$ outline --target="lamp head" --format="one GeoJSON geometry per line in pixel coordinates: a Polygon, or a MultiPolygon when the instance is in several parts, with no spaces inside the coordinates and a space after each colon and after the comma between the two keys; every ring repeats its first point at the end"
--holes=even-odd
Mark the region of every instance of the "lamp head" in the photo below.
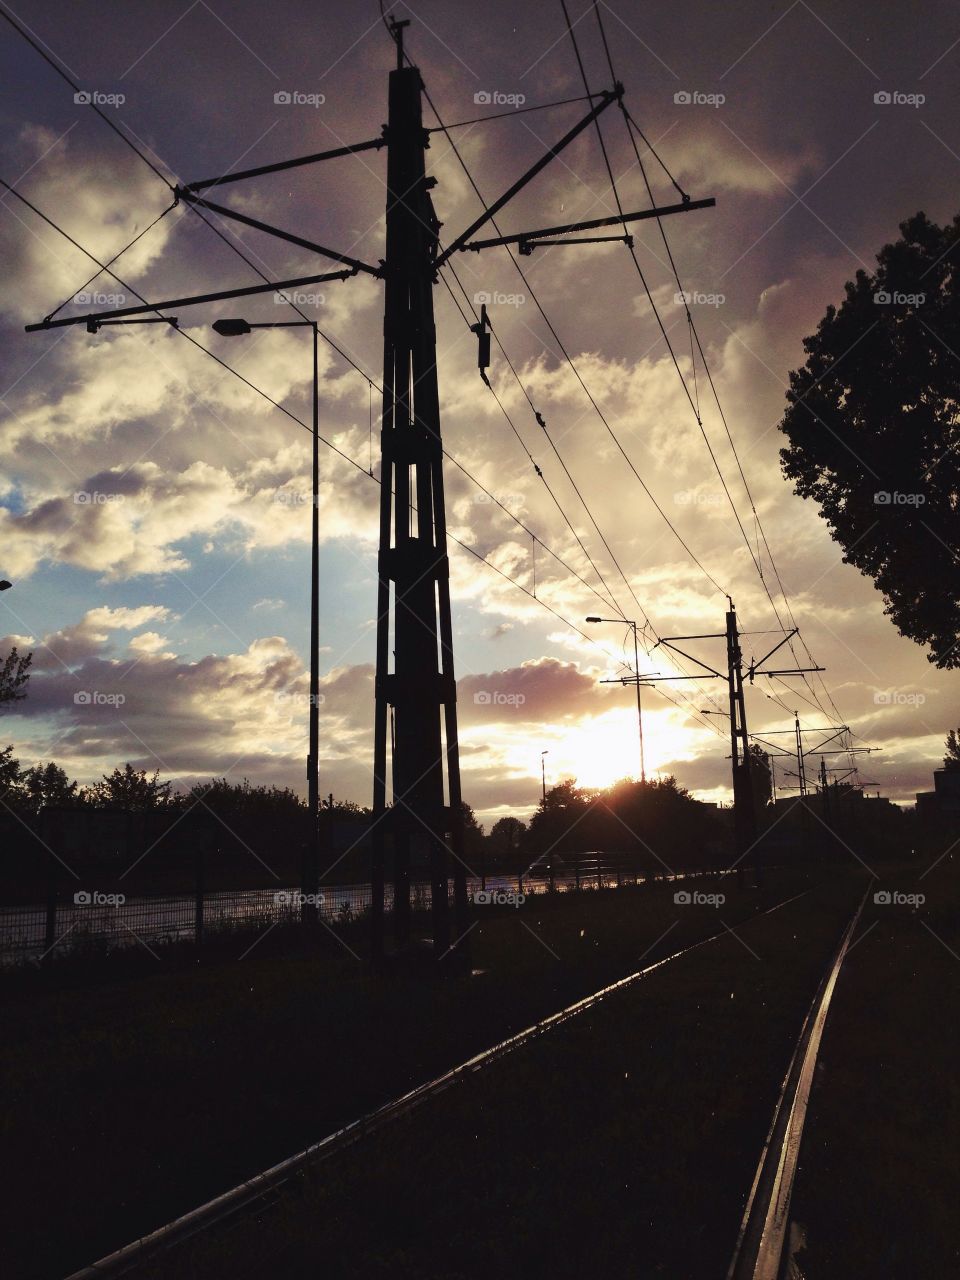
{"type": "Polygon", "coordinates": [[[251,325],[243,318],[222,318],[213,322],[213,329],[222,336],[242,336],[251,333],[251,325]]]}

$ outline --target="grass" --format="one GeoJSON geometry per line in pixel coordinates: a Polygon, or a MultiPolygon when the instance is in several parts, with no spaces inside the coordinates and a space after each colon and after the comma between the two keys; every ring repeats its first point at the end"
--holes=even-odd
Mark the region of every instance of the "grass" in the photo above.
{"type": "MultiPolygon", "coordinates": [[[[470,936],[478,978],[443,978],[399,969],[377,980],[326,932],[315,950],[272,951],[269,936],[240,959],[240,948],[193,969],[154,961],[154,971],[106,983],[7,987],[6,1039],[0,1053],[8,1107],[2,1133],[5,1164],[19,1171],[6,1197],[16,1231],[5,1236],[1,1264],[8,1274],[40,1280],[61,1276],[169,1220],[498,1039],[629,971],[718,929],[712,908],[675,907],[671,887],[534,897],[519,910],[484,910],[470,936]]],[[[802,888],[808,876],[794,871],[772,873],[761,892],[742,892],[727,879],[723,919],[730,925],[802,888]]]]}

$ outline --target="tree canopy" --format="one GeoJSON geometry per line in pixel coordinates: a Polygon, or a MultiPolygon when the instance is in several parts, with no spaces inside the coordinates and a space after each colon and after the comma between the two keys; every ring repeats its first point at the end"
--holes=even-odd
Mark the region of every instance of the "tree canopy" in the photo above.
{"type": "Polygon", "coordinates": [[[115,808],[133,812],[140,812],[154,809],[175,803],[175,799],[171,794],[172,783],[168,780],[160,781],[158,768],[151,777],[142,769],[137,769],[128,762],[122,769],[118,767],[87,790],[87,799],[96,808],[115,808]]]}
{"type": "Polygon", "coordinates": [[[15,646],[0,665],[0,707],[26,698],[25,687],[29,679],[32,652],[21,656],[15,646]]]}
{"type": "Polygon", "coordinates": [[[773,784],[770,763],[770,755],[757,743],[751,743],[750,748],[751,755],[750,778],[754,801],[754,805],[758,812],[767,806],[773,798],[773,784]]]}
{"type": "Polygon", "coordinates": [[[844,553],[843,559],[871,578],[884,596],[885,609],[901,633],[929,649],[928,659],[942,669],[960,667],[960,447],[960,306],[956,258],[960,218],[941,228],[920,212],[900,226],[901,239],[880,249],[876,273],[858,271],[840,307],[829,306],[814,335],[805,339],[806,365],[790,374],[787,411],[779,426],[790,444],[780,452],[784,471],[800,496],[814,499],[844,553]]]}

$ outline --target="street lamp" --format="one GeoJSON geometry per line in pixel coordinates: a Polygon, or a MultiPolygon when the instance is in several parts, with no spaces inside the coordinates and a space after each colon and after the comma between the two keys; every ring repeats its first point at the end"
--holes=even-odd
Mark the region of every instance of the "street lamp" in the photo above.
{"type": "Polygon", "coordinates": [[[546,798],[545,767],[545,758],[546,754],[549,754],[549,750],[543,750],[541,754],[542,784],[542,797],[545,804],[546,798]]]}
{"type": "Polygon", "coordinates": [[[242,318],[222,318],[213,322],[213,329],[223,337],[236,337],[248,335],[255,329],[310,327],[313,331],[312,506],[312,550],[311,565],[309,743],[307,761],[309,833],[302,874],[302,893],[314,900],[310,903],[304,900],[301,906],[301,918],[308,919],[317,917],[316,897],[318,893],[320,860],[318,755],[319,735],[319,611],[318,587],[319,567],[319,414],[318,323],[310,320],[251,323],[242,318]]]}
{"type": "Polygon", "coordinates": [[[637,622],[624,618],[613,619],[603,618],[595,616],[587,616],[586,623],[617,623],[632,628],[633,633],[635,656],[636,690],[640,755],[640,772],[641,782],[646,783],[644,756],[644,747],[642,721],[642,706],[641,702],[638,645],[637,622]]]}

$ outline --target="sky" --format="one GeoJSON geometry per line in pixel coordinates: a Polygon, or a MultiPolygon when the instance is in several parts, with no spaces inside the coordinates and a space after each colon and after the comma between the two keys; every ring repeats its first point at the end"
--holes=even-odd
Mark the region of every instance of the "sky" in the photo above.
{"type": "MultiPolygon", "coordinates": [[[[778,464],[786,380],[826,308],[918,209],[942,224],[958,211],[960,14],[945,3],[760,4],[598,4],[626,105],[647,142],[639,150],[657,204],[715,196],[717,205],[662,222],[734,445],[735,456],[690,335],[657,223],[635,224],[636,269],[623,243],[537,249],[516,268],[503,249],[457,255],[435,290],[448,520],[450,558],[464,796],[487,826],[504,814],[528,815],[539,799],[543,751],[548,779],[598,787],[638,772],[634,690],[600,680],[623,673],[633,644],[625,625],[583,623],[592,614],[648,620],[643,638],[722,632],[727,594],[735,601],[748,658],[773,647],[792,614],[823,675],[751,686],[746,711],[753,732],[849,724],[865,785],[903,803],[930,786],[948,728],[960,724],[960,676],[936,670],[884,615],[880,593],[843,559],[814,505],[795,497],[778,464]],[[469,307],[483,295],[515,375],[495,344],[489,391],[479,380],[469,307]],[[739,459],[772,553],[760,542],[739,459]]],[[[260,282],[233,244],[272,281],[325,271],[318,255],[211,214],[217,236],[167,186],[378,137],[395,53],[375,5],[183,1],[0,4],[161,173],[154,173],[6,21],[1,24],[0,177],[83,246],[78,249],[4,187],[1,195],[0,574],[15,584],[0,597],[0,649],[34,650],[29,698],[5,715],[1,734],[25,765],[53,758],[86,783],[125,760],[186,785],[213,775],[304,789],[308,700],[309,433],[271,402],[308,424],[312,381],[309,331],[288,329],[225,340],[210,328],[223,315],[263,322],[297,317],[271,295],[179,309],[180,334],[162,325],[22,331],[63,304],[61,316],[169,298],[260,282]],[[82,250],[106,262],[142,233],[107,276],[82,250]]],[[[320,389],[321,456],[321,792],[367,804],[371,795],[378,485],[377,394],[382,356],[382,284],[362,276],[303,289],[302,308],[363,372],[321,342],[320,389]]],[[[523,112],[584,94],[561,4],[436,3],[393,6],[439,116],[451,131],[432,133],[427,160],[446,243],[482,209],[451,143],[489,202],[582,117],[583,102],[523,112]]],[[[383,256],[385,154],[372,151],[226,186],[216,198],[231,208],[375,264],[383,256]]],[[[729,746],[722,717],[724,685],[717,679],[644,689],[645,764],[708,800],[729,802],[729,746]]],[[[503,233],[617,212],[595,131],[587,129],[498,216],[503,233]]],[[[602,133],[624,209],[651,204],[624,121],[615,106],[602,116],[602,133]]],[[[567,3],[592,92],[611,84],[593,4],[567,3]]],[[[703,639],[688,648],[712,667],[724,662],[723,641],[703,639]]],[[[641,671],[678,674],[661,648],[641,655],[641,671]]]]}

